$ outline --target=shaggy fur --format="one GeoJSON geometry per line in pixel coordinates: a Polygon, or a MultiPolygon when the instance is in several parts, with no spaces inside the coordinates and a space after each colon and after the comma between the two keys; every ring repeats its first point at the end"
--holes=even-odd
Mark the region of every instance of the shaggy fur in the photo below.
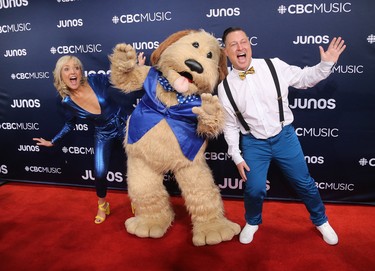
{"type": "MultiPolygon", "coordinates": [[[[163,184],[164,174],[169,171],[173,172],[180,188],[193,223],[193,244],[197,246],[217,244],[221,242],[230,240],[240,232],[240,226],[228,220],[225,216],[220,192],[214,181],[212,173],[205,160],[204,154],[207,144],[206,140],[193,161],[186,158],[180,148],[179,144],[167,122],[163,119],[134,144],[127,144],[127,137],[124,143],[128,159],[127,171],[128,192],[135,210],[135,216],[126,220],[125,225],[128,232],[139,237],[146,237],[159,238],[163,236],[174,220],[174,213],[169,200],[169,196],[163,184]]],[[[198,120],[197,133],[207,138],[215,138],[222,132],[224,121],[223,110],[217,98],[211,94],[217,85],[227,74],[226,58],[215,37],[202,30],[185,30],[173,34],[164,41],[153,53],[151,57],[152,65],[156,67],[177,91],[185,95],[196,94],[201,95],[202,105],[192,109],[198,120]],[[189,67],[188,63],[199,63],[189,67]]],[[[136,52],[129,44],[117,44],[110,56],[111,66],[111,78],[113,85],[127,93],[141,88],[147,76],[150,66],[136,66],[136,52]]],[[[156,94],[159,101],[168,107],[178,104],[175,92],[167,92],[158,84],[156,94]]]]}

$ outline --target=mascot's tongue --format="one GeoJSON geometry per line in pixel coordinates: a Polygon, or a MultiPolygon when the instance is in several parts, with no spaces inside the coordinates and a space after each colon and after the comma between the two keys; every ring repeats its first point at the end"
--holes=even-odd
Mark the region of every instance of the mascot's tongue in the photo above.
{"type": "Polygon", "coordinates": [[[179,74],[184,77],[190,82],[188,83],[193,83],[192,76],[190,73],[186,72],[180,72],[179,74]]]}

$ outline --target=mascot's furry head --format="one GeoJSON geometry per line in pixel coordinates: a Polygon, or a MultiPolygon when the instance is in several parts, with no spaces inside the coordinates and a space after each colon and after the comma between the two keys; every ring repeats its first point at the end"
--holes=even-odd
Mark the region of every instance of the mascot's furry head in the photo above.
{"type": "Polygon", "coordinates": [[[141,237],[159,238],[163,236],[174,219],[174,212],[170,205],[168,192],[163,184],[164,175],[168,172],[173,173],[183,196],[193,224],[193,244],[199,246],[218,243],[230,240],[240,232],[240,226],[226,219],[220,193],[204,155],[207,144],[207,139],[218,136],[222,131],[224,123],[224,113],[217,96],[212,95],[217,85],[227,75],[226,57],[216,38],[203,30],[184,30],[171,35],[151,54],[152,67],[144,65],[136,65],[137,54],[129,44],[117,44],[110,58],[111,64],[111,82],[125,93],[144,88],[145,94],[133,112],[128,121],[126,138],[124,143],[127,155],[127,174],[128,192],[135,210],[135,216],[126,220],[125,227],[129,233],[141,237]]]}
{"type": "Polygon", "coordinates": [[[202,30],[183,30],[175,33],[168,37],[151,55],[151,63],[162,72],[165,77],[171,82],[175,82],[173,85],[177,91],[186,92],[187,95],[192,94],[212,93],[219,81],[223,80],[227,74],[227,63],[226,56],[223,51],[218,45],[218,41],[213,36],[202,30]]]}

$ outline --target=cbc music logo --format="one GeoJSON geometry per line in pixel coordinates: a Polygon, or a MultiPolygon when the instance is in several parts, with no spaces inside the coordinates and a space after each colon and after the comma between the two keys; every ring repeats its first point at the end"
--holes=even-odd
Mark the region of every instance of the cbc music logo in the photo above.
{"type": "MultiPolygon", "coordinates": [[[[5,25],[0,26],[0,34],[6,33],[19,32],[31,31],[31,23],[19,23],[15,24],[5,25]]],[[[0,1],[1,3],[1,0],[0,1]]]]}
{"type": "Polygon", "coordinates": [[[295,98],[293,102],[293,103],[288,104],[291,109],[308,109],[323,110],[328,109],[332,110],[336,108],[336,100],[334,99],[326,99],[322,98],[317,100],[313,98],[309,99],[305,98],[295,98]]]}
{"type": "Polygon", "coordinates": [[[321,190],[325,190],[340,191],[354,191],[354,184],[350,183],[346,183],[328,182],[315,182],[316,187],[321,190]]]}
{"type": "Polygon", "coordinates": [[[364,66],[362,65],[336,65],[332,68],[332,72],[334,73],[347,74],[362,74],[364,71],[364,66]]]}
{"type": "Polygon", "coordinates": [[[79,45],[64,45],[55,47],[51,47],[50,52],[53,54],[69,54],[84,53],[82,54],[91,53],[98,53],[102,52],[102,45],[100,44],[83,44],[79,45]]]}
{"type": "Polygon", "coordinates": [[[210,18],[213,17],[227,17],[240,16],[240,8],[238,7],[234,7],[236,8],[226,8],[210,9],[208,13],[207,15],[206,13],[206,17],[210,18]]]}
{"type": "Polygon", "coordinates": [[[75,155],[86,155],[88,154],[93,155],[94,153],[94,148],[92,147],[84,147],[72,146],[68,147],[64,146],[62,149],[63,154],[64,153],[67,153],[75,155]]]}
{"type": "Polygon", "coordinates": [[[157,11],[159,12],[146,13],[126,14],[125,14],[118,16],[116,15],[112,17],[112,23],[115,24],[121,23],[124,24],[136,23],[149,22],[157,22],[168,21],[172,20],[172,12],[170,11],[157,11]]]}
{"type": "Polygon", "coordinates": [[[28,5],[28,0],[0,0],[0,9],[5,9],[14,8],[23,7],[28,5]]]}
{"type": "Polygon", "coordinates": [[[367,39],[368,43],[372,44],[375,43],[375,35],[373,34],[372,34],[368,36],[367,39]]]}
{"type": "Polygon", "coordinates": [[[360,166],[364,167],[365,166],[375,167],[375,158],[371,158],[369,159],[365,158],[361,158],[358,162],[359,162],[360,166]]]}
{"type": "Polygon", "coordinates": [[[309,14],[321,13],[322,14],[327,13],[325,14],[334,13],[347,13],[351,12],[351,2],[341,3],[336,2],[336,3],[304,4],[292,4],[288,6],[282,5],[281,4],[278,8],[278,13],[283,14],[287,13],[292,15],[309,14]]]}
{"type": "Polygon", "coordinates": [[[4,123],[0,123],[0,130],[39,130],[39,123],[20,123],[2,122],[4,123]]]}
{"type": "Polygon", "coordinates": [[[331,138],[331,137],[335,138],[339,136],[339,129],[337,128],[327,128],[323,127],[317,128],[304,128],[298,127],[300,128],[295,128],[295,132],[297,136],[302,137],[314,137],[331,138]]]}
{"type": "Polygon", "coordinates": [[[25,166],[25,170],[26,172],[37,173],[57,174],[61,174],[62,172],[61,168],[52,167],[38,166],[25,166]]]}
{"type": "MultiPolygon", "coordinates": [[[[253,37],[249,37],[249,41],[252,46],[256,46],[258,45],[257,41],[258,37],[256,36],[251,36],[253,37]]],[[[221,47],[223,47],[226,45],[224,44],[223,43],[222,38],[217,38],[218,41],[221,47]]]]}
{"type": "MultiPolygon", "coordinates": [[[[120,172],[116,172],[108,171],[106,178],[108,182],[114,182],[114,181],[119,183],[123,182],[123,174],[120,172]]],[[[95,178],[91,170],[85,170],[85,174],[82,176],[80,177],[84,180],[95,180],[95,178]]]]}
{"type": "Polygon", "coordinates": [[[49,79],[50,77],[49,72],[45,72],[39,71],[41,72],[27,72],[13,73],[11,74],[11,78],[14,80],[25,80],[42,79],[49,79]]]}
{"type": "Polygon", "coordinates": [[[224,161],[231,160],[231,158],[228,153],[220,152],[221,153],[213,152],[205,152],[205,159],[207,160],[211,160],[216,161],[214,160],[224,161]]]}
{"type": "Polygon", "coordinates": [[[65,3],[78,1],[80,0],[57,0],[58,3],[65,3]]]}

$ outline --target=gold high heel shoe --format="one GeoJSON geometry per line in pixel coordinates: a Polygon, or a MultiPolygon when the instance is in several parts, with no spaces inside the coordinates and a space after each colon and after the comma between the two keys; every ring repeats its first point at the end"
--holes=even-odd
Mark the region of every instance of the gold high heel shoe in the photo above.
{"type": "MultiPolygon", "coordinates": [[[[98,209],[105,212],[106,216],[110,214],[110,211],[109,202],[105,202],[101,204],[98,203],[98,209]]],[[[97,215],[94,220],[95,224],[99,224],[103,223],[106,219],[106,217],[103,217],[99,215],[97,215]]]]}

